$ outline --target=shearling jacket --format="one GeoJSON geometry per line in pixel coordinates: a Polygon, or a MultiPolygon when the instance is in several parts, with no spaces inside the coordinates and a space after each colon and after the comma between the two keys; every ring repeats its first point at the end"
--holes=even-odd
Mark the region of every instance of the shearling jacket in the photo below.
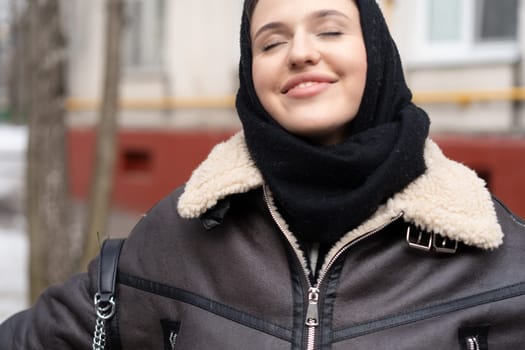
{"type": "MultiPolygon", "coordinates": [[[[117,288],[117,313],[109,322],[107,347],[112,349],[241,350],[252,349],[293,350],[306,349],[443,350],[466,349],[516,350],[525,348],[525,223],[511,213],[487,191],[483,181],[467,168],[446,158],[432,141],[428,139],[425,151],[426,172],[380,207],[373,216],[343,237],[327,254],[316,279],[310,277],[311,260],[303,252],[274,205],[272,195],[250,157],[241,133],[214,149],[185,185],[161,201],[144,216],[124,243],[118,267],[117,288]]],[[[96,289],[97,265],[94,261],[88,273],[75,276],[64,285],[49,288],[33,307],[9,319],[0,328],[1,349],[90,349],[95,322],[93,299],[96,289]]]]}

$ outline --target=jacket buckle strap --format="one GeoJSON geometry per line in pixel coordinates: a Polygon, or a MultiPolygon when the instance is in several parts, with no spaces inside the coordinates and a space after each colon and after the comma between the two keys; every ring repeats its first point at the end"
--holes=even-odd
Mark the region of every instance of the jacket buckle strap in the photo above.
{"type": "Polygon", "coordinates": [[[433,247],[436,252],[440,253],[455,254],[457,251],[459,243],[457,240],[453,240],[442,236],[437,234],[433,234],[433,247]]]}
{"type": "Polygon", "coordinates": [[[406,242],[410,247],[428,252],[433,251],[440,253],[454,254],[457,250],[459,244],[457,240],[453,240],[442,236],[433,232],[429,232],[422,230],[416,228],[411,225],[408,225],[406,233],[406,242]]]}
{"type": "Polygon", "coordinates": [[[433,235],[429,232],[416,229],[409,225],[406,232],[406,240],[409,246],[413,248],[429,252],[432,248],[433,244],[433,235]]]}

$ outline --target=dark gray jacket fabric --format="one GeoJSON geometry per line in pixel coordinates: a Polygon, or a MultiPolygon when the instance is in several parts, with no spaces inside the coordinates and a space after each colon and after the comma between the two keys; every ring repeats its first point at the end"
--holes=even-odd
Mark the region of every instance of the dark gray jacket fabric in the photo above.
{"type": "MultiPolygon", "coordinates": [[[[445,158],[430,140],[426,155],[427,173],[389,201],[369,220],[348,234],[328,254],[317,279],[309,278],[310,258],[303,254],[274,205],[271,193],[264,185],[246,155],[241,135],[217,147],[185,186],[159,202],[136,226],[124,244],[118,267],[117,313],[108,324],[108,349],[171,349],[184,350],[217,349],[239,350],[252,349],[334,349],[420,350],[427,347],[436,350],[474,349],[525,349],[525,223],[492,198],[479,179],[467,169],[445,158]],[[450,175],[455,181],[446,181],[450,175]]],[[[75,276],[65,284],[49,288],[32,308],[14,316],[0,326],[0,349],[90,349],[95,322],[93,299],[97,286],[97,261],[90,265],[89,273],[75,276]]]]}

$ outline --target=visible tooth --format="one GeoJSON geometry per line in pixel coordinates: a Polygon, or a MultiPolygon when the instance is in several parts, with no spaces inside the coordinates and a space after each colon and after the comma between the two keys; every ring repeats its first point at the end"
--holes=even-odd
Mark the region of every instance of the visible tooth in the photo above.
{"type": "Polygon", "coordinates": [[[304,82],[300,84],[296,87],[301,88],[306,88],[311,86],[317,83],[315,82],[304,82]]]}

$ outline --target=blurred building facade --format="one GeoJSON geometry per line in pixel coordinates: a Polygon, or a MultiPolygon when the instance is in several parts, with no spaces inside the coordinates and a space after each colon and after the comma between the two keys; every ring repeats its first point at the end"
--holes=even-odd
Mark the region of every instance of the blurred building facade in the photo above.
{"type": "MultiPolygon", "coordinates": [[[[126,26],[123,41],[123,66],[117,177],[114,200],[118,206],[144,210],[165,194],[185,181],[194,167],[203,159],[213,144],[228,137],[240,128],[233,105],[237,85],[238,39],[242,0],[126,0],[126,26]]],[[[414,93],[415,102],[428,112],[432,120],[432,135],[448,155],[474,168],[486,179],[491,189],[521,215],[525,216],[525,111],[522,102],[525,98],[525,71],[523,67],[525,9],[521,0],[382,0],[381,5],[401,54],[408,83],[414,93]]],[[[101,94],[105,0],[64,0],[64,12],[70,52],[68,109],[69,113],[72,181],[74,195],[85,196],[88,188],[98,100],[101,94]]]]}
{"type": "Polygon", "coordinates": [[[6,106],[7,102],[6,100],[7,92],[6,88],[7,84],[7,72],[8,56],[9,34],[9,4],[7,0],[0,0],[0,121],[4,118],[6,111],[6,106]]]}
{"type": "Polygon", "coordinates": [[[521,0],[389,0],[391,28],[400,48],[406,68],[408,83],[418,95],[419,101],[433,117],[433,131],[477,133],[508,133],[518,127],[523,127],[523,119],[513,98],[516,93],[521,93],[523,78],[521,57],[523,48],[520,41],[522,11],[521,0]]]}
{"type": "Polygon", "coordinates": [[[399,47],[404,64],[408,83],[414,93],[416,103],[428,112],[432,121],[432,135],[447,155],[462,162],[475,169],[487,182],[490,189],[520,215],[525,217],[525,140],[524,87],[525,77],[523,67],[525,29],[524,25],[525,9],[522,0],[384,0],[382,4],[399,47]]]}

